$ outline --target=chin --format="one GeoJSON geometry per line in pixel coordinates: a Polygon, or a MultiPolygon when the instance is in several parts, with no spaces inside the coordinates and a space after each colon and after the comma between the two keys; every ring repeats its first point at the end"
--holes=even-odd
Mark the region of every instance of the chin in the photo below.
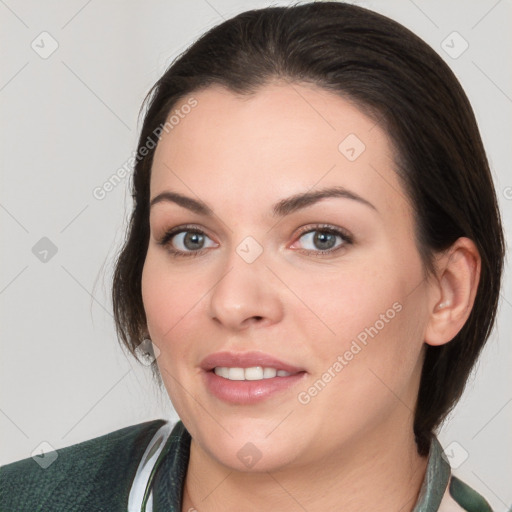
{"type": "Polygon", "coordinates": [[[297,457],[297,453],[296,446],[291,442],[285,445],[279,440],[260,442],[256,440],[256,442],[235,438],[231,439],[224,444],[214,443],[214,445],[209,447],[207,446],[210,456],[220,464],[231,470],[244,473],[258,473],[275,472],[283,469],[290,465],[297,457]]]}

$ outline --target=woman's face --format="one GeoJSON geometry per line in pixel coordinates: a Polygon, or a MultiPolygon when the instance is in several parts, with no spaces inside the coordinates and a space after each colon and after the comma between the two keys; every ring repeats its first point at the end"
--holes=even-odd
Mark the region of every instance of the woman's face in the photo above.
{"type": "Polygon", "coordinates": [[[393,152],[387,136],[380,126],[345,100],[325,90],[306,85],[274,83],[259,90],[253,97],[240,97],[218,86],[195,93],[196,107],[181,109],[187,99],[174,106],[181,114],[158,144],[152,169],[151,188],[150,239],[142,277],[142,290],[150,337],[162,352],[156,361],[173,404],[200,451],[221,464],[241,470],[266,471],[303,465],[330,456],[340,457],[412,431],[413,414],[419,383],[430,292],[415,243],[412,209],[394,171],[393,152]]]}

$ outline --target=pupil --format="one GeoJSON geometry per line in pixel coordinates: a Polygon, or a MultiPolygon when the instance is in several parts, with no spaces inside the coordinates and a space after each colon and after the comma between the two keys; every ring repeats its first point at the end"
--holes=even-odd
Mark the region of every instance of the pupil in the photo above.
{"type": "Polygon", "coordinates": [[[324,250],[325,250],[329,249],[333,247],[333,243],[331,242],[335,241],[335,237],[333,234],[329,233],[325,233],[319,232],[314,238],[315,243],[319,249],[324,250]]]}
{"type": "Polygon", "coordinates": [[[204,236],[198,233],[187,233],[184,239],[184,244],[187,248],[188,249],[198,249],[197,245],[193,244],[197,244],[201,245],[202,240],[204,236]],[[190,242],[192,246],[191,246],[186,242],[190,242]]]}

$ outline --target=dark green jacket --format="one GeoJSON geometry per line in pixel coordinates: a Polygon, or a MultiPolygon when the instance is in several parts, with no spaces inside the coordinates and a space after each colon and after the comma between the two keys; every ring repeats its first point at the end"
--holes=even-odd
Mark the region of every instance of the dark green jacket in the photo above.
{"type": "Polygon", "coordinates": [[[5,512],[98,511],[125,512],[131,485],[139,462],[150,440],[164,421],[158,420],[127,427],[97,438],[57,450],[58,458],[44,470],[32,457],[5,466],[0,469],[0,511],[5,512]]]}
{"type": "MultiPolygon", "coordinates": [[[[0,468],[0,511],[5,512],[70,512],[75,511],[100,512],[127,512],[129,502],[140,503],[134,499],[134,489],[142,489],[141,505],[148,501],[148,512],[152,508],[153,512],[180,512],[183,486],[188,465],[191,437],[180,421],[173,427],[161,419],[128,427],[54,452],[51,459],[37,456],[9,464],[0,468]]],[[[414,512],[441,512],[446,511],[493,512],[486,501],[477,493],[458,479],[452,476],[449,464],[442,455],[442,448],[435,438],[431,447],[425,478],[414,512]]],[[[138,504],[133,510],[142,510],[138,504]]]]}

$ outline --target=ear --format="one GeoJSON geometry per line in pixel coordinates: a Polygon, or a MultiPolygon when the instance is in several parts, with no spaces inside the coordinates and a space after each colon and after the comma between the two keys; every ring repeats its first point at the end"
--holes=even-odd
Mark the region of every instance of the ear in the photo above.
{"type": "Polygon", "coordinates": [[[437,262],[436,274],[432,280],[432,298],[429,302],[430,316],[425,333],[425,344],[437,346],[447,343],[453,339],[464,325],[471,312],[474,302],[480,277],[481,263],[480,255],[473,241],[465,237],[461,237],[446,251],[439,256],[437,262]]]}

